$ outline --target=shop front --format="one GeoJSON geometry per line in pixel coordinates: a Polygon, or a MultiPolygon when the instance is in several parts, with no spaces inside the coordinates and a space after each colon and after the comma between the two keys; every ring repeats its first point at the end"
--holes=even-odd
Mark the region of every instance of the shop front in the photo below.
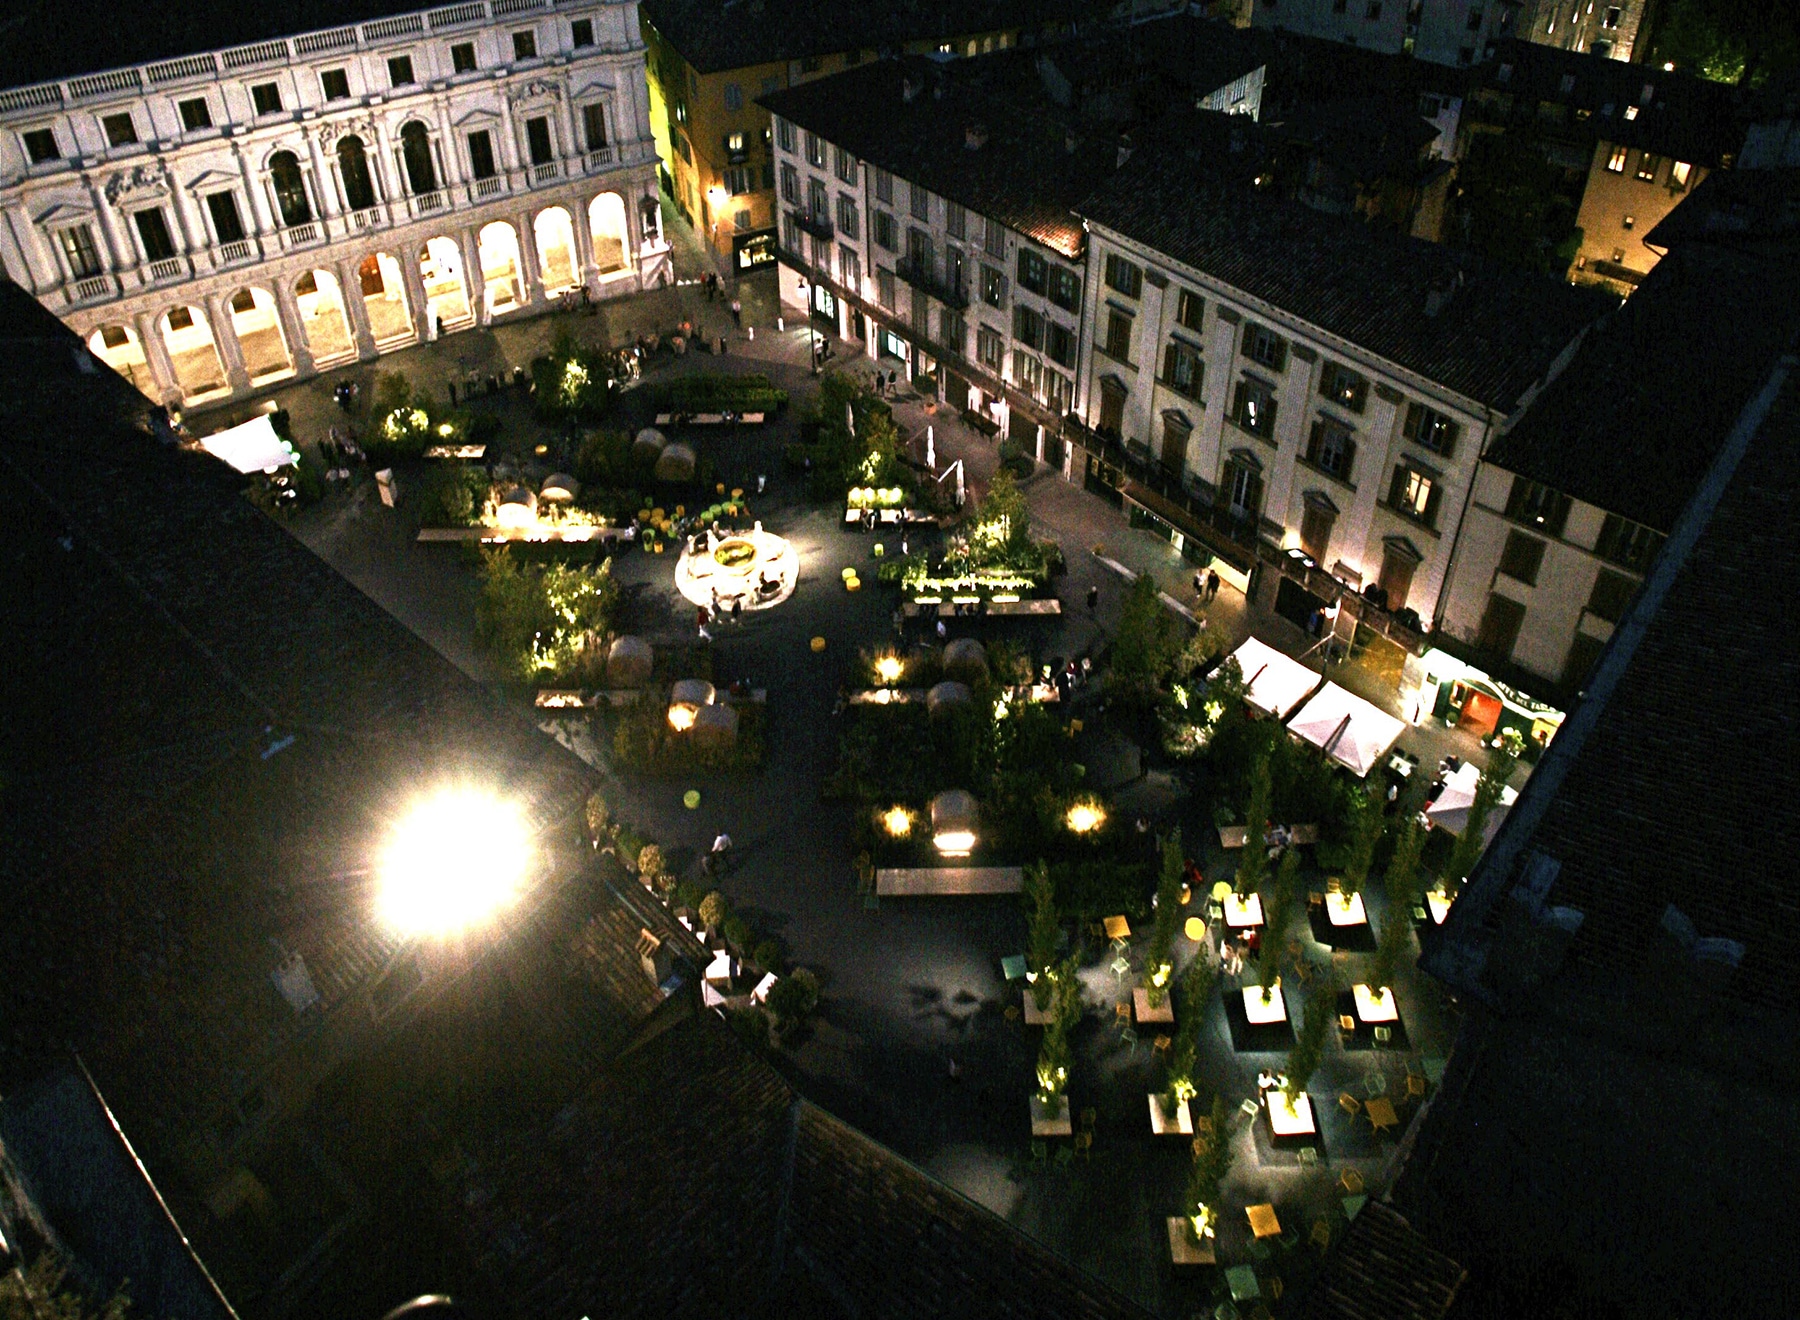
{"type": "Polygon", "coordinates": [[[735,233],[732,242],[732,262],[734,271],[740,275],[775,266],[778,260],[776,230],[770,229],[735,233]]]}
{"type": "MultiPolygon", "coordinates": [[[[1166,540],[1189,562],[1218,573],[1222,582],[1247,595],[1256,558],[1250,548],[1234,544],[1223,532],[1207,525],[1187,509],[1138,482],[1125,479],[1118,494],[1132,527],[1147,530],[1166,540]]],[[[1092,455],[1087,456],[1091,473],[1096,464],[1105,470],[1108,466],[1092,455]]]]}
{"type": "Polygon", "coordinates": [[[1524,741],[1523,758],[1533,765],[1559,729],[1565,717],[1561,711],[1495,679],[1482,670],[1437,648],[1428,649],[1422,656],[1406,658],[1400,691],[1402,711],[1412,725],[1436,718],[1446,726],[1461,729],[1491,744],[1503,730],[1515,730],[1524,741]]]}

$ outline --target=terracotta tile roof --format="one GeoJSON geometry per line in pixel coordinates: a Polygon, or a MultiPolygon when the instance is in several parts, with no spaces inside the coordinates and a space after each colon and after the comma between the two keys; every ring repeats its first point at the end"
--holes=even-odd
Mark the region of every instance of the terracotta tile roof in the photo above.
{"type": "Polygon", "coordinates": [[[1327,1257],[1321,1277],[1306,1296],[1298,1312],[1299,1320],[1440,1320],[1449,1311],[1467,1274],[1456,1261],[1434,1249],[1400,1214],[1383,1202],[1368,1203],[1327,1257]]]}

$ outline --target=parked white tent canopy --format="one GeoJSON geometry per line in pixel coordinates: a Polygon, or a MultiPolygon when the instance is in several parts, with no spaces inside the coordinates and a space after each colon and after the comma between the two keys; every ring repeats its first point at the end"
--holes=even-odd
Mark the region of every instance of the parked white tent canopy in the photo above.
{"type": "Polygon", "coordinates": [[[1402,721],[1336,684],[1327,682],[1286,725],[1299,738],[1321,748],[1325,754],[1361,777],[1367,775],[1391,749],[1405,727],[1402,721]]]}
{"type": "Polygon", "coordinates": [[[1247,687],[1247,701],[1256,709],[1282,720],[1320,684],[1320,676],[1305,665],[1251,636],[1231,655],[1237,662],[1247,687]]]}
{"type": "MultiPolygon", "coordinates": [[[[1430,824],[1441,827],[1454,834],[1460,834],[1466,826],[1480,775],[1479,770],[1471,763],[1465,763],[1446,778],[1442,792],[1425,811],[1430,824]]],[[[1501,799],[1489,813],[1484,828],[1484,846],[1490,842],[1518,795],[1514,789],[1507,787],[1502,790],[1501,799]]]]}
{"type": "Polygon", "coordinates": [[[277,436],[268,414],[261,414],[244,423],[205,437],[199,442],[205,450],[224,461],[241,473],[256,473],[298,463],[297,455],[292,446],[277,436]]]}

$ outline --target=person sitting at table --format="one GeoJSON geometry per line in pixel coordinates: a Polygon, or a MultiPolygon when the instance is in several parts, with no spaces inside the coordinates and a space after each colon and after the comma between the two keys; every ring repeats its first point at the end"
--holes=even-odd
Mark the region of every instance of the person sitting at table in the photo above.
{"type": "Polygon", "coordinates": [[[1244,933],[1242,940],[1246,953],[1252,956],[1259,954],[1262,940],[1261,930],[1252,926],[1244,933]]]}

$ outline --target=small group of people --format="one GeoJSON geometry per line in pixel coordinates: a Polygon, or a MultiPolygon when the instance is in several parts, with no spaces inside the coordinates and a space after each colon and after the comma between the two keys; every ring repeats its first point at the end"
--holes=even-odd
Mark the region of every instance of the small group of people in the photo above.
{"type": "Polygon", "coordinates": [[[899,374],[897,370],[889,370],[885,372],[878,370],[873,375],[873,387],[878,396],[889,397],[895,389],[899,379],[899,374]]]}
{"type": "Polygon", "coordinates": [[[326,471],[326,479],[334,481],[347,480],[350,475],[349,463],[364,461],[366,456],[356,443],[353,435],[348,428],[340,428],[334,425],[329,428],[327,438],[320,442],[321,455],[326,471]]]}
{"type": "Polygon", "coordinates": [[[1193,584],[1196,596],[1201,603],[1209,603],[1216,598],[1221,585],[1221,579],[1215,568],[1206,570],[1196,570],[1193,579],[1193,584]]]}

